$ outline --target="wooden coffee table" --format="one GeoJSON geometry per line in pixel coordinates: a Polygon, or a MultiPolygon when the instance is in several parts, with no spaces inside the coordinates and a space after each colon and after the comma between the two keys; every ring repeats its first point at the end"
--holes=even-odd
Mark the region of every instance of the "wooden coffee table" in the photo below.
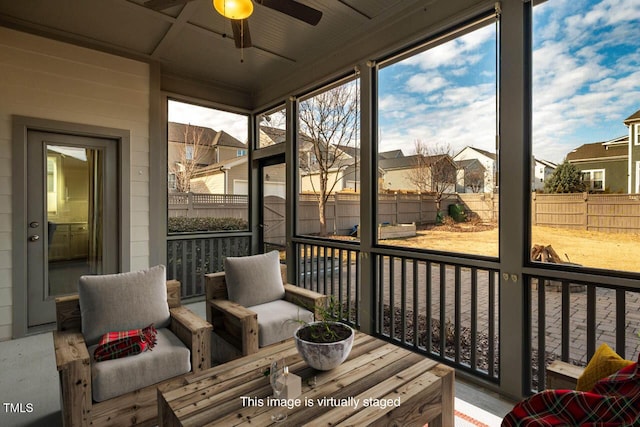
{"type": "Polygon", "coordinates": [[[454,426],[454,369],[418,354],[358,332],[349,358],[340,366],[330,371],[318,371],[311,368],[299,357],[293,339],[267,347],[256,353],[187,377],[181,387],[158,393],[159,426],[249,425],[264,426],[272,424],[271,415],[279,409],[268,405],[272,392],[266,372],[273,360],[284,358],[291,372],[302,377],[302,394],[285,409],[288,418],[277,426],[323,425],[386,425],[421,426],[428,422],[430,427],[454,426]]]}

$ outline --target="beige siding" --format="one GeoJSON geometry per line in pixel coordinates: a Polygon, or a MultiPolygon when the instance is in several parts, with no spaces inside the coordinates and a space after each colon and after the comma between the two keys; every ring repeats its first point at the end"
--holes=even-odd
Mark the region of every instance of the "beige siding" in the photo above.
{"type": "Polygon", "coordinates": [[[0,136],[0,340],[10,339],[12,327],[11,231],[11,115],[18,115],[130,130],[131,134],[131,237],[131,269],[147,267],[149,262],[148,224],[149,208],[148,184],[149,180],[149,66],[143,63],[31,35],[0,27],[0,136]]]}
{"type": "MultiPolygon", "coordinates": [[[[319,192],[320,186],[320,177],[318,173],[310,175],[302,176],[300,181],[301,189],[301,193],[312,193],[319,192]]],[[[330,193],[334,193],[342,190],[344,186],[343,180],[343,176],[342,171],[338,172],[329,172],[327,179],[327,189],[331,190],[333,185],[333,191],[330,193]]]]}
{"type": "Polygon", "coordinates": [[[399,191],[404,190],[417,191],[417,187],[411,181],[409,172],[406,168],[401,170],[393,170],[387,171],[384,175],[383,189],[388,190],[394,190],[399,191]]]}

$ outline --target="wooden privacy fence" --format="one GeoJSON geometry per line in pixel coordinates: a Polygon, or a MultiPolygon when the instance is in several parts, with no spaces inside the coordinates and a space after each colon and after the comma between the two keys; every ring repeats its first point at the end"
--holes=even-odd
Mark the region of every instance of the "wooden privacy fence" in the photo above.
{"type": "MultiPolygon", "coordinates": [[[[545,226],[617,233],[640,233],[640,195],[572,193],[568,194],[542,194],[532,193],[532,225],[545,226]]],[[[182,193],[169,194],[169,217],[232,217],[248,219],[247,195],[225,195],[182,193]]],[[[378,199],[378,219],[379,223],[399,224],[403,223],[434,224],[436,217],[435,196],[426,194],[379,194],[378,199]]],[[[326,208],[327,231],[338,234],[349,234],[360,221],[360,196],[356,193],[338,193],[329,197],[326,208]]],[[[466,212],[475,214],[482,221],[493,222],[498,220],[499,195],[490,193],[462,193],[444,195],[440,207],[446,213],[450,204],[463,204],[466,212]]],[[[300,194],[298,206],[298,234],[313,234],[319,232],[319,219],[317,197],[311,194],[300,194]]],[[[265,206],[269,212],[281,212],[283,200],[276,197],[265,198],[265,206]]],[[[280,229],[284,219],[282,215],[265,215],[265,225],[280,229]]]]}
{"type": "Polygon", "coordinates": [[[582,193],[560,194],[532,194],[532,224],[534,225],[616,233],[640,233],[640,195],[620,194],[598,194],[582,193]]]}
{"type": "MultiPolygon", "coordinates": [[[[235,217],[248,220],[247,195],[228,195],[185,193],[171,193],[168,199],[169,217],[235,217]]],[[[399,224],[408,223],[435,224],[437,211],[434,195],[425,194],[399,194],[381,194],[378,198],[378,217],[380,223],[399,224]]],[[[350,234],[360,222],[360,194],[347,192],[331,195],[326,206],[327,232],[338,234],[350,234]]],[[[445,194],[441,202],[441,209],[446,213],[450,204],[463,204],[466,211],[475,213],[481,220],[489,222],[498,221],[498,195],[481,193],[445,194]]],[[[318,201],[314,194],[300,194],[298,206],[298,234],[314,234],[320,231],[319,222],[318,201]]],[[[264,199],[265,213],[265,229],[270,231],[269,241],[276,241],[278,230],[284,231],[284,218],[283,199],[273,196],[264,199]]]]}
{"type": "Polygon", "coordinates": [[[242,195],[213,194],[197,193],[170,193],[168,196],[168,217],[180,217],[195,218],[216,217],[220,218],[225,217],[240,218],[248,221],[248,195],[242,195]]]}

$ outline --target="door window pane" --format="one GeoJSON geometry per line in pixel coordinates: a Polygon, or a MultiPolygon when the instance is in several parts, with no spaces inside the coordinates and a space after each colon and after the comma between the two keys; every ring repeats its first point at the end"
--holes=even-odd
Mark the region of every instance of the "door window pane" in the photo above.
{"type": "MultiPolygon", "coordinates": [[[[640,90],[640,41],[637,34],[640,23],[637,1],[610,2],[593,0],[541,2],[532,8],[532,92],[533,98],[532,121],[532,153],[534,159],[546,162],[549,171],[543,188],[532,188],[531,245],[551,246],[560,258],[557,262],[578,266],[612,270],[640,272],[640,265],[636,259],[624,254],[636,254],[640,249],[640,202],[638,198],[638,175],[633,167],[640,158],[640,150],[635,142],[640,116],[638,97],[640,90]]],[[[536,257],[531,261],[542,262],[542,258],[536,257]]]]}
{"type": "Polygon", "coordinates": [[[268,252],[272,250],[278,250],[281,254],[281,260],[285,259],[286,239],[286,168],[285,164],[281,163],[264,167],[262,184],[263,204],[262,208],[264,253],[268,252]]]}
{"type": "Polygon", "coordinates": [[[47,208],[48,296],[56,296],[77,292],[77,283],[81,275],[102,273],[103,253],[102,233],[103,183],[104,158],[101,150],[78,147],[57,145],[47,145],[47,208]]]}
{"type": "Polygon", "coordinates": [[[168,104],[168,177],[168,233],[244,230],[248,228],[248,184],[249,168],[247,152],[248,130],[248,116],[191,104],[170,100],[168,104]]]}

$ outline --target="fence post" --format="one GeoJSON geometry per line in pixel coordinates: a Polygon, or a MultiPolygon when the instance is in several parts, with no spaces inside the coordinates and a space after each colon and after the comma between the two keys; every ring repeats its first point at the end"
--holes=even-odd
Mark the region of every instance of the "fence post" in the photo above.
{"type": "Polygon", "coordinates": [[[193,206],[193,193],[188,191],[187,196],[187,215],[185,215],[189,218],[192,218],[194,214],[195,210],[193,206]]]}
{"type": "Polygon", "coordinates": [[[532,225],[537,225],[537,206],[536,202],[537,198],[537,194],[534,190],[531,194],[532,194],[532,198],[531,209],[532,210],[531,215],[532,225]]]}
{"type": "Polygon", "coordinates": [[[588,212],[589,212],[588,205],[589,203],[588,192],[584,192],[583,194],[584,206],[584,229],[587,230],[589,229],[588,212]]]}

